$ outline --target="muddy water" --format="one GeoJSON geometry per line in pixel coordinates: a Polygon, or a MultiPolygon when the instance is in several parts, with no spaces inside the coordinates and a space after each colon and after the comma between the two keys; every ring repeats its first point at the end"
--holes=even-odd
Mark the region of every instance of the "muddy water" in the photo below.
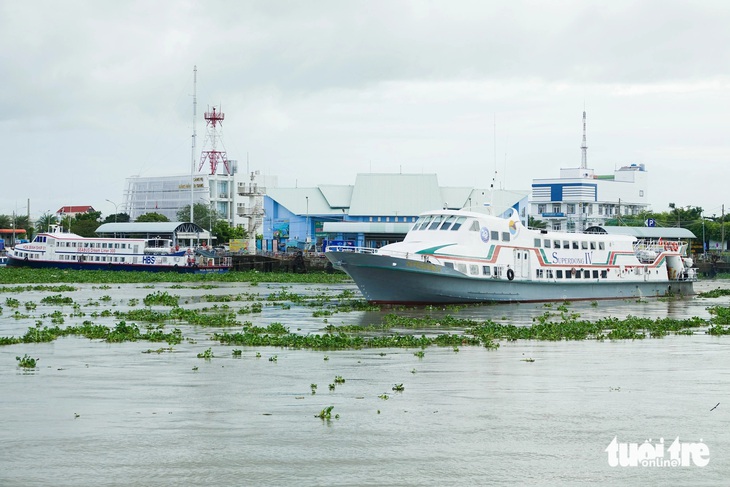
{"type": "MultiPolygon", "coordinates": [[[[0,347],[0,486],[223,485],[649,485],[722,485],[730,476],[730,337],[717,338],[702,334],[618,342],[511,342],[495,350],[472,347],[427,349],[422,359],[414,355],[415,350],[354,350],[329,352],[242,347],[242,357],[233,357],[232,348],[210,341],[211,329],[185,326],[182,333],[188,340],[163,353],[142,353],[168,345],[144,342],[111,344],[71,336],[45,344],[25,344],[0,347]],[[703,442],[709,449],[709,464],[704,467],[610,467],[606,448],[615,436],[621,442],[659,441],[703,442]],[[20,370],[14,357],[25,354],[40,358],[39,367],[30,373],[20,370]],[[330,422],[314,417],[326,406],[334,406],[330,422]],[[212,361],[196,357],[209,346],[214,354],[212,361]],[[336,375],[346,380],[329,391],[336,375]],[[395,384],[403,384],[403,392],[392,391],[395,384]],[[309,384],[318,384],[314,396],[309,384]]],[[[225,285],[212,289],[149,287],[122,284],[106,290],[83,284],[70,295],[87,316],[64,319],[67,326],[87,320],[113,326],[114,318],[89,318],[94,311],[131,309],[128,301],[160,290],[180,296],[183,307],[213,307],[200,299],[201,295],[251,293],[262,298],[273,292],[337,295],[352,285],[225,285]]],[[[707,306],[730,303],[727,298],[672,301],[573,303],[569,308],[586,319],[605,316],[708,317],[707,306]]],[[[528,324],[548,309],[540,305],[500,305],[435,311],[421,310],[397,311],[404,314],[447,313],[462,317],[528,324]]],[[[313,308],[293,304],[287,310],[278,305],[265,306],[261,314],[238,315],[261,327],[277,321],[299,333],[317,332],[327,323],[312,316],[313,308]]],[[[48,314],[60,309],[67,315],[72,307],[39,306],[18,320],[6,305],[0,318],[0,336],[21,335],[38,320],[50,326],[48,314]]],[[[378,322],[387,311],[340,313],[325,318],[333,325],[378,322]]],[[[53,293],[30,293],[11,296],[25,303],[53,293]]],[[[243,301],[227,303],[233,310],[252,303],[243,301]]]]}

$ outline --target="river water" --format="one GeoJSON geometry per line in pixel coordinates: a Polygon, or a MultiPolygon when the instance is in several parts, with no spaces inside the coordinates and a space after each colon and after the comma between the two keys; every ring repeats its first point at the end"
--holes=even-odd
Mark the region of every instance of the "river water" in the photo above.
{"type": "MultiPolygon", "coordinates": [[[[421,359],[410,349],[319,351],[225,346],[211,340],[211,328],[181,327],[187,340],[162,353],[142,353],[168,345],[144,342],[114,344],[71,336],[42,344],[0,346],[0,486],[350,485],[724,485],[730,478],[730,337],[714,337],[701,333],[635,341],[505,342],[495,351],[480,347],[428,348],[421,359]],[[615,437],[619,443],[655,443],[704,444],[709,464],[685,459],[686,466],[610,466],[607,448],[615,437]],[[40,359],[36,370],[20,370],[14,357],[26,354],[40,359]],[[327,406],[334,406],[330,421],[314,417],[327,406]],[[196,357],[210,346],[214,356],[210,361],[196,357]],[[336,375],[346,380],[329,391],[336,375]],[[240,359],[233,356],[233,348],[242,348],[240,359]]],[[[213,289],[177,288],[157,283],[154,288],[130,284],[104,289],[86,284],[67,294],[87,312],[130,308],[129,301],[161,290],[179,296],[184,307],[213,306],[199,301],[202,294],[270,293],[333,294],[356,289],[353,285],[222,285],[213,289]]],[[[605,316],[708,317],[708,305],[730,305],[730,299],[695,299],[679,301],[573,303],[569,310],[591,319],[605,316]]],[[[299,333],[318,332],[326,325],[375,323],[388,311],[339,313],[325,318],[312,316],[312,307],[267,305],[261,313],[240,316],[262,327],[277,321],[299,333]]],[[[38,320],[50,326],[49,312],[60,309],[68,315],[72,307],[41,305],[17,319],[6,303],[6,297],[37,303],[51,292],[1,293],[0,336],[21,335],[38,320]]],[[[543,305],[475,306],[448,311],[408,310],[401,314],[445,313],[526,325],[547,310],[543,305]]],[[[89,316],[66,318],[65,325],[78,324],[89,316]]],[[[94,323],[113,325],[114,318],[93,318],[94,323]]],[[[698,287],[718,287],[718,283],[702,283],[698,287]]],[[[234,309],[251,303],[227,303],[234,309]]]]}

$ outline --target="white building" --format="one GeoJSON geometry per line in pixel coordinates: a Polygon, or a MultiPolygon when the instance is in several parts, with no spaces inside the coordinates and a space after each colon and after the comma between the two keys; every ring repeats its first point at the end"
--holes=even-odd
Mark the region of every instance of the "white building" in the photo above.
{"type": "Polygon", "coordinates": [[[618,219],[622,216],[635,215],[648,209],[647,188],[647,172],[643,164],[632,164],[618,169],[611,175],[596,175],[593,169],[584,167],[561,169],[559,178],[549,179],[533,179],[530,206],[530,215],[535,219],[547,221],[549,229],[580,232],[592,225],[605,225],[607,220],[618,219]]]}
{"type": "Polygon", "coordinates": [[[231,174],[204,174],[167,176],[145,177],[134,176],[127,179],[122,210],[130,215],[130,219],[134,221],[145,213],[155,212],[163,215],[172,221],[178,221],[177,213],[180,209],[189,207],[191,203],[209,205],[217,214],[219,218],[225,220],[233,227],[241,226],[246,229],[252,239],[262,231],[263,219],[263,198],[267,188],[277,186],[276,176],[262,176],[259,171],[254,171],[249,174],[239,174],[235,161],[231,161],[231,174]],[[191,193],[191,179],[194,187],[191,193]]]}

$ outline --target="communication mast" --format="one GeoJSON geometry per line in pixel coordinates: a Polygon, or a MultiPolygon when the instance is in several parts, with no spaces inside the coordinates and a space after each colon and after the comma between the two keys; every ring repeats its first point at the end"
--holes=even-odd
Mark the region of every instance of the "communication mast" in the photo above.
{"type": "MultiPolygon", "coordinates": [[[[206,121],[207,129],[206,141],[205,146],[210,145],[211,149],[202,151],[198,171],[201,170],[206,161],[208,161],[211,169],[210,175],[216,175],[218,164],[221,163],[225,166],[225,174],[231,174],[231,170],[225,149],[221,150],[217,150],[218,143],[221,138],[220,131],[224,117],[224,113],[218,111],[214,105],[211,111],[206,111],[204,115],[206,121]]],[[[221,140],[221,146],[223,145],[221,140]]]]}
{"type": "Polygon", "coordinates": [[[581,165],[581,169],[587,169],[587,152],[586,129],[586,112],[584,108],[583,115],[583,135],[581,148],[582,156],[581,165]]]}

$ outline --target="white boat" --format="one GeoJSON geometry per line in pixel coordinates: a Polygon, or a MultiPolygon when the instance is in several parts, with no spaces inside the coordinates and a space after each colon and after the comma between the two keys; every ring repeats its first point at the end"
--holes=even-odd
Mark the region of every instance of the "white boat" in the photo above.
{"type": "Polygon", "coordinates": [[[231,267],[231,258],[218,256],[205,248],[182,248],[172,240],[164,238],[89,238],[62,231],[59,226],[53,226],[49,232],[36,235],[32,242],[17,245],[7,253],[8,266],[93,270],[149,271],[147,272],[170,271],[192,273],[215,273],[228,271],[231,267]]]}
{"type": "Polygon", "coordinates": [[[327,247],[325,254],[335,267],[344,270],[355,282],[366,299],[374,303],[410,304],[492,302],[528,302],[641,298],[692,293],[696,272],[691,259],[683,256],[688,248],[685,242],[657,239],[638,239],[632,236],[595,233],[571,233],[534,229],[523,226],[515,210],[506,218],[489,215],[489,207],[484,212],[443,210],[427,212],[421,215],[401,242],[390,244],[377,249],[357,247],[327,247]]]}

